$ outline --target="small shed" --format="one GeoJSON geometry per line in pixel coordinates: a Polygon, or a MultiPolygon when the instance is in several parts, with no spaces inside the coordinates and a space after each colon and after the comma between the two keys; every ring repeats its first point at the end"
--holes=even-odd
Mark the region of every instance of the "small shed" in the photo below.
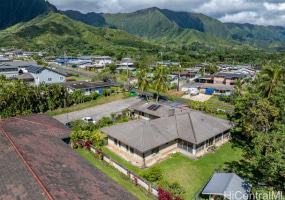
{"type": "Polygon", "coordinates": [[[219,199],[240,200],[244,200],[248,199],[249,195],[250,195],[251,187],[250,183],[238,176],[234,173],[215,173],[206,186],[202,192],[203,195],[209,195],[209,199],[219,199]]]}

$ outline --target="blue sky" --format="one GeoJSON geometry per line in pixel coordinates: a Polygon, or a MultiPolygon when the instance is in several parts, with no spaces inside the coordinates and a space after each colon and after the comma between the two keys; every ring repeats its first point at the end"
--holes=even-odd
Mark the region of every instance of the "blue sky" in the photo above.
{"type": "Polygon", "coordinates": [[[285,0],[50,0],[48,1],[62,10],[77,10],[84,13],[91,12],[104,13],[133,12],[142,9],[152,7],[157,7],[177,11],[198,12],[220,20],[224,22],[251,23],[261,25],[277,25],[285,27],[285,0]]]}

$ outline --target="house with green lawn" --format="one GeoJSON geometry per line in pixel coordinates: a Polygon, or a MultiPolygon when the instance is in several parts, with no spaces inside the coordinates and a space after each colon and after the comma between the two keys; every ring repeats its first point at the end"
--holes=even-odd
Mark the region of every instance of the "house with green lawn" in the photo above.
{"type": "Polygon", "coordinates": [[[179,152],[183,153],[195,158],[205,152],[209,147],[228,140],[230,135],[230,130],[234,124],[230,121],[211,116],[199,111],[186,108],[175,108],[165,105],[141,102],[132,107],[131,113],[137,117],[138,119],[108,127],[102,129],[100,130],[108,135],[108,143],[107,147],[113,152],[129,162],[135,166],[142,168],[151,166],[169,157],[172,153],[179,152]],[[137,107],[143,108],[141,104],[145,104],[146,109],[142,110],[137,115],[137,107]]]}

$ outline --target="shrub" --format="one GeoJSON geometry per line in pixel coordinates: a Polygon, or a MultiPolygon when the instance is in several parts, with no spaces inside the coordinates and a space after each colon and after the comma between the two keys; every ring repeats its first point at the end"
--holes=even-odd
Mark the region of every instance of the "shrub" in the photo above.
{"type": "Polygon", "coordinates": [[[65,80],[67,81],[76,81],[76,79],[72,78],[70,79],[65,80]]]}
{"type": "Polygon", "coordinates": [[[159,187],[165,189],[163,190],[169,191],[169,193],[173,196],[179,196],[184,193],[185,193],[185,190],[178,182],[170,183],[167,181],[161,180],[158,184],[159,187]]]}
{"type": "Polygon", "coordinates": [[[158,166],[153,166],[155,167],[151,167],[148,171],[144,172],[142,176],[148,181],[153,182],[158,181],[163,179],[162,168],[158,166]]]}
{"type": "Polygon", "coordinates": [[[123,93],[123,98],[125,99],[131,97],[131,93],[127,92],[129,93],[123,93]]]}
{"type": "Polygon", "coordinates": [[[161,188],[159,188],[158,191],[158,199],[161,200],[172,200],[173,199],[170,193],[166,191],[165,191],[161,188]]]}

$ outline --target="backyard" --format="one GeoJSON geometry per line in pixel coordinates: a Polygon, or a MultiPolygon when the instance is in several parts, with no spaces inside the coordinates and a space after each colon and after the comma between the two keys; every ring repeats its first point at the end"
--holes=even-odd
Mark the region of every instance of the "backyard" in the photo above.
{"type": "MultiPolygon", "coordinates": [[[[162,168],[163,172],[163,176],[166,181],[171,182],[177,182],[185,188],[186,192],[182,196],[185,200],[188,199],[192,199],[192,198],[206,182],[215,170],[219,167],[224,167],[227,162],[235,161],[241,159],[242,155],[241,149],[237,148],[233,148],[230,142],[218,149],[216,153],[212,154],[208,154],[201,158],[197,160],[193,160],[180,154],[175,154],[171,157],[164,161],[156,165],[162,168]]],[[[142,174],[146,170],[138,169],[114,154],[107,149],[103,147],[103,152],[129,169],[134,172],[138,174],[142,174]]],[[[110,169],[106,169],[102,170],[110,176],[110,169]]],[[[125,186],[130,191],[132,191],[133,185],[125,186]]],[[[85,157],[86,157],[85,152],[78,150],[79,153],[85,157]]],[[[111,178],[116,179],[111,174],[111,178]]],[[[138,197],[141,199],[145,199],[147,198],[138,197]]]]}

